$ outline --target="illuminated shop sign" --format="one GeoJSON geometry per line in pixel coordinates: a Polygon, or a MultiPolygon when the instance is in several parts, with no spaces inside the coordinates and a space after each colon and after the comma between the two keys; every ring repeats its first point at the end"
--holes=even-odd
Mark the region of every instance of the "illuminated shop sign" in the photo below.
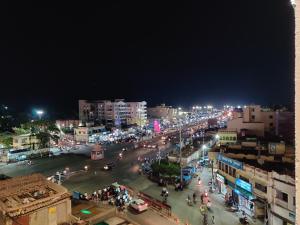
{"type": "Polygon", "coordinates": [[[237,178],[235,182],[236,186],[237,186],[249,192],[252,192],[252,186],[251,184],[244,181],[238,178],[237,178]]]}
{"type": "Polygon", "coordinates": [[[242,170],[243,168],[243,163],[226,157],[221,154],[219,154],[218,157],[218,161],[220,161],[228,165],[237,169],[238,169],[242,170]]]}

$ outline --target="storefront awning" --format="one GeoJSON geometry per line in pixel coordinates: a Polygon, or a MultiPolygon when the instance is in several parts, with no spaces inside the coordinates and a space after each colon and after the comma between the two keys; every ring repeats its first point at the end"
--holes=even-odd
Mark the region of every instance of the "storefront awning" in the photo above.
{"type": "Polygon", "coordinates": [[[252,195],[253,194],[237,186],[234,191],[237,193],[250,200],[254,198],[254,196],[252,195]]]}

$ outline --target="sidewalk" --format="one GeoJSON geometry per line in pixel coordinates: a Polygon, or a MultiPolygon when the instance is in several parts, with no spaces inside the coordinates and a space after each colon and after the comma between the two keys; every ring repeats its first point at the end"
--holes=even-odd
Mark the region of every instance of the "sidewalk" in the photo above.
{"type": "MultiPolygon", "coordinates": [[[[176,192],[173,186],[168,186],[167,188],[169,192],[168,204],[172,206],[172,212],[177,215],[182,223],[188,223],[192,225],[199,225],[203,224],[203,217],[200,211],[200,193],[205,190],[209,190],[208,183],[211,178],[211,170],[207,168],[204,168],[202,173],[200,174],[202,183],[198,186],[197,178],[192,181],[188,188],[181,192],[176,192]],[[195,191],[197,195],[197,200],[196,205],[188,206],[186,201],[188,194],[191,198],[195,191]]],[[[212,223],[212,216],[214,215],[216,225],[236,225],[240,224],[239,221],[240,214],[227,211],[224,203],[224,199],[221,194],[215,193],[209,193],[210,201],[211,199],[212,204],[211,208],[208,213],[208,224],[211,225],[212,223]]],[[[154,183],[142,191],[148,194],[157,199],[161,200],[160,192],[162,188],[154,183]]],[[[258,220],[255,222],[249,219],[250,224],[257,225],[262,225],[263,223],[258,220]]]]}

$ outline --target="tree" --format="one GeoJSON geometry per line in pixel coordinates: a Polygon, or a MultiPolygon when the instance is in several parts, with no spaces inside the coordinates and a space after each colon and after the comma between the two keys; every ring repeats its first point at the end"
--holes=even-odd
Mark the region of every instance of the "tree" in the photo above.
{"type": "Polygon", "coordinates": [[[13,128],[14,133],[17,135],[27,134],[31,132],[30,131],[29,129],[17,128],[13,128]]]}
{"type": "Polygon", "coordinates": [[[12,147],[13,141],[12,135],[7,133],[4,133],[0,135],[0,143],[6,148],[12,147]]]}
{"type": "Polygon", "coordinates": [[[40,143],[40,148],[46,148],[50,146],[50,141],[51,137],[50,133],[46,132],[40,132],[36,134],[37,139],[39,139],[40,143]]]}

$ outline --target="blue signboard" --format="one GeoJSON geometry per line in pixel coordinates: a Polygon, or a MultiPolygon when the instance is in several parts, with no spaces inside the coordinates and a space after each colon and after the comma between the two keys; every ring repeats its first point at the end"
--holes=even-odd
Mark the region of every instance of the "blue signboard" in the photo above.
{"type": "Polygon", "coordinates": [[[244,181],[238,178],[237,178],[235,182],[236,183],[236,187],[237,186],[251,193],[252,193],[252,186],[251,184],[244,181]]]}
{"type": "Polygon", "coordinates": [[[237,169],[238,169],[242,170],[243,168],[243,163],[226,157],[221,154],[219,154],[218,157],[218,161],[220,161],[228,165],[237,169]]]}

